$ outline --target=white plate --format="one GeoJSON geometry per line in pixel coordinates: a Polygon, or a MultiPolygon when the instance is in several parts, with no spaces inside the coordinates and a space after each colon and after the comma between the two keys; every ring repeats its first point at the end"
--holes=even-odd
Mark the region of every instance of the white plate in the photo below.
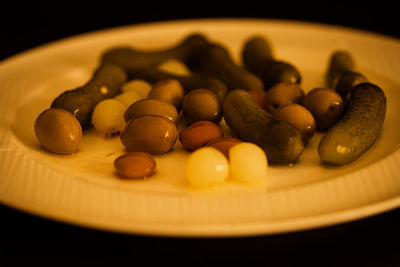
{"type": "Polygon", "coordinates": [[[0,64],[0,202],[31,213],[66,222],[118,232],[173,236],[235,236],[282,233],[325,226],[357,219],[389,210],[400,206],[400,153],[398,146],[400,139],[400,116],[398,107],[400,103],[400,43],[397,39],[340,27],[287,21],[214,19],[177,21],[130,26],[96,32],[65,39],[17,55],[0,64]],[[41,150],[32,131],[35,117],[50,104],[51,100],[64,90],[73,88],[85,83],[96,66],[101,52],[114,45],[128,44],[141,49],[160,49],[175,44],[192,32],[201,32],[210,39],[227,45],[237,63],[244,39],[256,34],[263,35],[272,42],[277,58],[289,61],[299,68],[303,76],[302,86],[305,91],[324,85],[323,78],[329,56],[334,50],[345,49],[352,52],[357,62],[357,69],[383,88],[388,97],[388,111],[382,135],[374,147],[362,158],[349,166],[337,168],[326,168],[320,164],[316,150],[320,135],[314,137],[296,166],[269,168],[270,186],[249,186],[230,182],[206,191],[194,191],[186,186],[183,171],[188,154],[177,144],[175,151],[166,156],[156,157],[158,168],[156,176],[144,181],[121,180],[113,174],[112,160],[124,150],[117,138],[107,140],[92,131],[85,136],[81,151],[73,156],[55,156],[41,150]]]}

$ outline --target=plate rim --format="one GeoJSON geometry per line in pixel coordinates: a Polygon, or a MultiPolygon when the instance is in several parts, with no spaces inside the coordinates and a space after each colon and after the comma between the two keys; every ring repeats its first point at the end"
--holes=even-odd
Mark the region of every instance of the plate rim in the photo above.
{"type": "MultiPolygon", "coordinates": [[[[239,22],[247,21],[251,23],[266,23],[271,22],[279,24],[284,23],[288,24],[299,23],[298,21],[274,19],[250,19],[246,18],[242,19],[230,18],[214,18],[210,19],[190,19],[163,21],[151,22],[120,26],[103,29],[79,34],[53,41],[27,50],[8,57],[0,62],[0,68],[6,66],[12,62],[22,59],[39,51],[43,51],[51,47],[57,47],[57,45],[66,41],[71,42],[101,34],[109,34],[115,31],[125,31],[133,28],[148,27],[156,27],[160,25],[166,25],[170,26],[185,21],[205,23],[211,23],[216,22],[220,23],[239,22]]],[[[339,212],[326,213],[304,218],[302,226],[292,227],[283,231],[284,232],[289,232],[308,229],[346,222],[374,215],[380,212],[391,210],[400,206],[400,196],[383,201],[375,202],[368,207],[364,206],[341,211],[343,218],[334,220],[332,217],[339,212]],[[309,222],[313,218],[321,223],[309,222]]],[[[172,236],[210,236],[223,236],[272,234],[281,233],[282,231],[273,231],[269,228],[262,224],[256,229],[260,229],[254,232],[243,229],[237,229],[235,234],[222,231],[221,229],[212,231],[206,229],[193,232],[189,230],[185,233],[174,232],[172,236]]],[[[302,27],[316,26],[321,27],[330,27],[333,29],[358,32],[362,34],[371,34],[378,38],[385,38],[399,42],[398,38],[358,29],[335,25],[303,21],[300,22],[302,27]]],[[[15,205],[8,203],[0,195],[0,202],[25,212],[32,213],[19,205],[15,205]]],[[[131,233],[135,233],[154,234],[157,230],[153,229],[147,232],[145,228],[131,233]]],[[[38,211],[38,215],[51,219],[57,219],[38,211]]],[[[169,231],[159,231],[156,235],[171,235],[169,231]]],[[[74,224],[74,221],[69,221],[65,218],[60,221],[68,222],[74,224]]],[[[110,229],[99,227],[104,230],[118,231],[118,229],[110,229]]],[[[97,228],[89,223],[87,226],[97,228]]],[[[84,222],[79,222],[80,225],[84,225],[84,222]]],[[[290,219],[286,223],[291,224],[290,219]]]]}

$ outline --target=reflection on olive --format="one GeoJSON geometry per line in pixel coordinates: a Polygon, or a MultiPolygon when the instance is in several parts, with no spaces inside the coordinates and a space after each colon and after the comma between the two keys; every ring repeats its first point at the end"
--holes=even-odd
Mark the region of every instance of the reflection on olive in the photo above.
{"type": "Polygon", "coordinates": [[[292,83],[282,82],[277,84],[272,87],[266,92],[265,99],[265,110],[271,114],[274,114],[275,110],[276,110],[285,105],[291,103],[297,103],[297,104],[301,103],[304,93],[301,87],[296,83],[292,83]]]}
{"type": "Polygon", "coordinates": [[[182,109],[183,109],[183,114],[188,124],[191,124],[197,121],[205,120],[214,122],[215,123],[219,123],[222,117],[222,110],[221,103],[220,99],[217,94],[207,89],[200,88],[191,91],[184,97],[182,109]]]}
{"type": "Polygon", "coordinates": [[[316,127],[315,119],[314,118],[310,111],[308,111],[304,106],[295,103],[291,103],[284,106],[275,111],[274,116],[278,119],[286,121],[291,124],[301,132],[303,136],[305,141],[308,141],[314,135],[316,127]]]}
{"type": "Polygon", "coordinates": [[[139,100],[134,103],[127,108],[124,114],[125,121],[128,122],[129,120],[137,118],[141,116],[148,115],[153,115],[165,117],[174,123],[176,123],[179,117],[177,110],[174,105],[170,104],[170,103],[155,99],[145,98],[146,99],[139,100]]]}
{"type": "Polygon", "coordinates": [[[43,111],[37,118],[34,125],[34,129],[36,136],[43,148],[51,152],[59,154],[72,154],[78,152],[82,137],[82,129],[80,124],[76,117],[71,113],[63,109],[51,108],[43,111]]]}
{"type": "Polygon", "coordinates": [[[162,80],[156,83],[149,94],[149,98],[154,99],[158,99],[158,100],[170,103],[175,106],[178,111],[181,107],[182,103],[185,92],[181,84],[178,80],[174,79],[168,79],[166,80],[162,80]]]}
{"type": "Polygon", "coordinates": [[[171,150],[177,140],[178,132],[176,125],[172,122],[164,117],[159,116],[145,115],[129,121],[126,126],[120,137],[122,143],[128,151],[135,151],[146,152],[153,155],[157,155],[164,154],[171,150]]]}
{"type": "Polygon", "coordinates": [[[341,96],[333,90],[326,88],[314,88],[304,96],[303,101],[303,105],[312,113],[314,117],[316,122],[316,126],[318,130],[327,130],[339,121],[344,113],[345,108],[343,100],[341,96]]]}

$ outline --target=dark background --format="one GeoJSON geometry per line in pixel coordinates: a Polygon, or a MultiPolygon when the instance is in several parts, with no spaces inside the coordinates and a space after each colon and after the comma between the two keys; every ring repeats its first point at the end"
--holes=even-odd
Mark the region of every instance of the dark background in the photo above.
{"type": "MultiPolygon", "coordinates": [[[[213,239],[171,238],[134,235],[125,235],[83,228],[37,217],[0,205],[0,266],[100,266],[143,265],[152,266],[152,263],[194,266],[342,266],[400,266],[399,242],[400,238],[400,209],[354,222],[319,229],[279,235],[236,238],[213,239]]],[[[137,1],[79,2],[70,1],[38,2],[17,2],[2,5],[0,17],[0,59],[4,59],[33,47],[66,37],[95,30],[131,24],[155,21],[191,18],[210,18],[219,17],[285,19],[327,23],[356,28],[380,33],[400,38],[400,25],[394,1],[367,2],[357,1],[350,2],[326,1],[315,2],[267,1],[251,2],[186,1],[180,4],[165,1],[161,3],[150,1],[145,5],[137,1]]]]}

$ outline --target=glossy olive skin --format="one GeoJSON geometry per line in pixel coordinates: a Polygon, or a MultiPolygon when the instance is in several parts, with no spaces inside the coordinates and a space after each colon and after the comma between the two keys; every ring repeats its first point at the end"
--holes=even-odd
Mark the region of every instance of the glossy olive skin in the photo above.
{"type": "Polygon", "coordinates": [[[158,99],[158,100],[170,103],[175,106],[177,110],[180,110],[183,100],[185,94],[185,90],[184,89],[178,80],[174,79],[168,79],[166,80],[162,80],[156,83],[153,87],[148,96],[149,98],[154,99],[158,99]]]}
{"type": "Polygon", "coordinates": [[[265,97],[265,110],[271,114],[273,114],[278,109],[287,104],[293,103],[297,103],[297,104],[301,103],[304,96],[304,92],[302,88],[296,83],[279,82],[273,86],[266,92],[265,97]]]}
{"type": "Polygon", "coordinates": [[[189,75],[179,75],[160,70],[156,68],[152,68],[150,69],[133,72],[131,74],[134,79],[142,79],[147,81],[152,84],[154,84],[160,81],[172,79],[179,81],[183,87],[186,93],[192,90],[200,88],[206,88],[212,91],[218,95],[222,100],[228,92],[227,86],[220,80],[205,74],[201,73],[192,73],[189,75]]]}
{"type": "Polygon", "coordinates": [[[200,88],[191,91],[185,95],[183,102],[182,108],[184,117],[187,123],[191,124],[197,121],[204,121],[202,120],[210,121],[216,123],[220,123],[222,116],[222,107],[220,98],[216,94],[209,90],[200,88]]]}
{"type": "Polygon", "coordinates": [[[50,152],[60,154],[72,154],[78,152],[82,137],[82,129],[78,120],[69,112],[62,109],[51,108],[45,110],[39,115],[35,121],[34,128],[35,134],[43,148],[50,152]]]}
{"type": "Polygon", "coordinates": [[[342,117],[345,111],[345,104],[343,98],[333,90],[328,88],[314,88],[306,94],[303,98],[303,105],[311,112],[315,119],[317,130],[324,131],[330,128],[339,121],[342,117]]]}
{"type": "Polygon", "coordinates": [[[157,99],[145,98],[146,99],[139,100],[130,105],[126,110],[124,114],[125,121],[127,122],[130,120],[146,115],[162,116],[168,119],[174,123],[178,123],[179,115],[175,106],[170,103],[162,101],[157,99]]]}
{"type": "Polygon", "coordinates": [[[169,152],[173,147],[176,142],[178,135],[178,131],[176,125],[166,118],[158,116],[141,116],[128,122],[120,137],[122,143],[128,151],[134,151],[145,152],[154,155],[160,155],[169,152]]]}
{"type": "Polygon", "coordinates": [[[295,103],[291,103],[283,106],[274,112],[274,117],[278,119],[286,121],[291,124],[299,130],[302,134],[306,142],[312,138],[314,134],[316,129],[316,125],[315,120],[313,116],[310,111],[303,106],[295,103]]]}
{"type": "Polygon", "coordinates": [[[262,79],[266,91],[274,85],[281,82],[294,83],[301,83],[301,74],[295,66],[287,62],[275,59],[271,46],[267,39],[262,36],[254,36],[245,41],[242,51],[242,59],[244,67],[262,79]]]}

